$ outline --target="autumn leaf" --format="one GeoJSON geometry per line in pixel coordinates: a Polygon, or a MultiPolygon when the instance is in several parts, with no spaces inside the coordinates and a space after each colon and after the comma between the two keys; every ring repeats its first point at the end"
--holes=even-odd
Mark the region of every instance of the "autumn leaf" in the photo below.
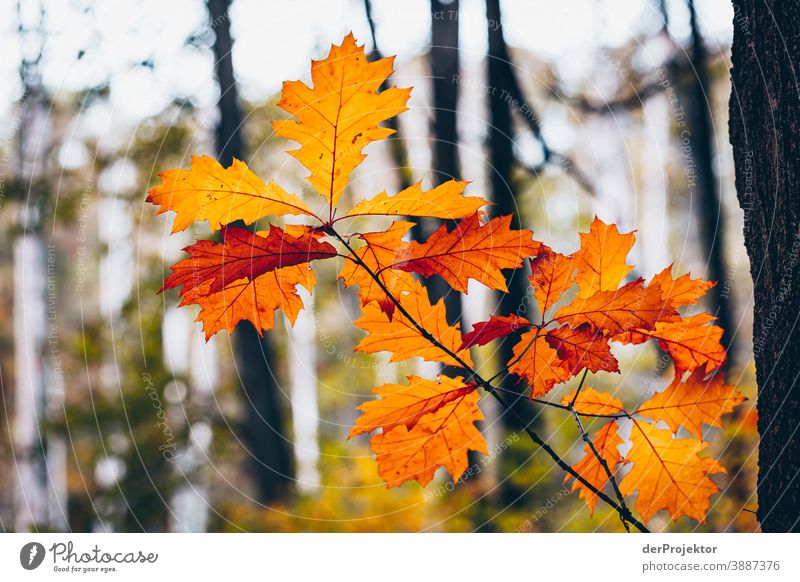
{"type": "Polygon", "coordinates": [[[573,285],[574,281],[572,275],[576,268],[576,261],[572,258],[556,252],[543,244],[537,256],[531,260],[532,274],[529,278],[542,316],[546,314],[549,310],[561,297],[566,290],[573,285]]]}
{"type": "MultiPolygon", "coordinates": [[[[613,476],[615,468],[622,458],[618,450],[623,441],[618,434],[616,421],[611,421],[601,428],[593,440],[593,444],[599,455],[606,463],[613,476]]],[[[587,443],[584,448],[586,455],[572,468],[598,490],[602,491],[610,480],[606,471],[587,443]]],[[[580,490],[579,497],[585,501],[592,516],[600,497],[577,479],[572,485],[572,491],[580,490]]],[[[568,482],[572,476],[568,474],[565,478],[564,483],[568,482]]]]}
{"type": "Polygon", "coordinates": [[[619,285],[632,268],[626,264],[626,259],[635,241],[635,233],[621,234],[615,225],[606,224],[596,216],[591,224],[589,233],[580,233],[581,247],[574,255],[578,272],[575,278],[579,287],[579,297],[586,298],[597,292],[616,290],[619,285]]]}
{"type": "Polygon", "coordinates": [[[720,326],[706,325],[717,318],[705,313],[701,313],[672,322],[657,322],[654,330],[637,330],[616,336],[612,339],[625,343],[637,344],[652,339],[657,340],[660,347],[669,354],[679,375],[684,372],[702,368],[707,372],[719,369],[727,359],[725,348],[720,343],[724,332],[720,326]]]}
{"type": "Polygon", "coordinates": [[[604,416],[621,414],[625,412],[624,408],[621,401],[606,392],[599,392],[588,386],[584,386],[576,398],[575,397],[577,389],[573,389],[571,393],[563,397],[561,401],[561,405],[568,406],[574,402],[574,410],[580,414],[604,416]]]}
{"type": "Polygon", "coordinates": [[[273,127],[278,135],[299,142],[300,148],[288,152],[311,172],[307,179],[326,200],[331,214],[348,182],[353,171],[366,157],[361,151],[370,143],[387,137],[395,131],[378,124],[406,110],[410,89],[390,88],[379,92],[381,85],[392,73],[393,57],[380,59],[372,62],[367,60],[363,45],[358,47],[352,33],[347,35],[339,46],[333,45],[327,58],[312,62],[312,88],[301,81],[291,81],[283,83],[282,96],[278,105],[297,119],[273,121],[273,127]]]}
{"type": "Polygon", "coordinates": [[[661,509],[667,509],[672,519],[676,521],[683,515],[704,523],[710,504],[709,498],[720,490],[708,475],[727,472],[715,459],[699,457],[699,453],[708,447],[708,443],[693,438],[675,439],[669,430],[663,430],[644,422],[634,421],[631,436],[632,447],[624,460],[633,464],[630,470],[618,484],[623,496],[631,495],[638,491],[635,508],[647,522],[661,509]]]}
{"type": "Polygon", "coordinates": [[[302,264],[277,269],[263,274],[252,280],[244,278],[233,282],[217,292],[209,292],[211,282],[207,282],[186,292],[183,296],[180,306],[196,304],[202,308],[195,321],[202,322],[205,335],[207,340],[213,335],[222,330],[232,333],[237,324],[242,321],[249,321],[260,334],[274,327],[274,311],[281,308],[293,325],[304,304],[297,292],[297,286],[302,285],[310,292],[314,287],[316,280],[310,265],[302,264]]]}
{"type": "Polygon", "coordinates": [[[363,307],[363,316],[353,323],[368,333],[354,349],[368,354],[386,351],[393,353],[389,360],[393,362],[420,356],[426,361],[439,362],[447,365],[458,366],[462,365],[453,356],[426,337],[413,323],[417,322],[432,337],[471,367],[472,361],[468,350],[460,350],[462,339],[459,325],[450,326],[447,322],[444,301],[440,300],[435,306],[430,304],[427,290],[414,281],[414,292],[402,295],[397,299],[414,321],[398,310],[391,319],[374,303],[363,307]]]}
{"type": "Polygon", "coordinates": [[[162,182],[149,191],[146,201],[159,206],[158,215],[170,210],[176,213],[172,233],[184,230],[194,221],[207,220],[212,230],[218,230],[223,226],[239,220],[251,223],[266,215],[315,215],[297,196],[288,193],[272,180],[266,184],[251,171],[244,162],[234,159],[230,167],[224,168],[215,160],[207,156],[193,156],[190,169],[172,169],[159,174],[162,182]]]}
{"type": "Polygon", "coordinates": [[[716,284],[715,283],[698,279],[691,279],[690,275],[686,274],[674,280],[671,274],[673,266],[671,265],[653,277],[649,285],[652,286],[659,286],[662,292],[662,300],[670,302],[675,309],[684,306],[697,304],[697,300],[716,284]]]}
{"type": "Polygon", "coordinates": [[[202,286],[206,293],[216,293],[228,285],[244,278],[252,280],[267,272],[280,268],[336,256],[336,249],[328,243],[317,239],[309,230],[304,230],[300,236],[294,236],[276,226],[272,226],[266,236],[261,236],[245,229],[234,227],[223,228],[223,243],[202,240],[184,249],[191,257],[178,262],[171,268],[173,272],[165,281],[162,290],[182,286],[181,294],[202,286]]]}
{"type": "Polygon", "coordinates": [[[347,439],[361,434],[370,433],[379,429],[388,432],[399,426],[404,426],[410,432],[425,415],[434,413],[449,403],[463,398],[477,389],[475,384],[465,384],[461,378],[451,378],[439,375],[435,381],[412,375],[408,378],[408,384],[385,384],[374,389],[373,392],[382,398],[366,402],[358,407],[363,413],[357,420],[347,439]]]}
{"type": "Polygon", "coordinates": [[[450,180],[430,190],[424,192],[420,181],[392,196],[384,192],[372,198],[361,202],[347,213],[347,217],[371,215],[423,217],[429,217],[450,220],[465,218],[477,212],[480,208],[488,203],[483,198],[471,196],[467,197],[463,196],[464,189],[469,183],[464,181],[450,180]]]}
{"type": "Polygon", "coordinates": [[[376,453],[379,474],[387,482],[387,488],[398,486],[409,480],[416,480],[423,486],[428,484],[439,467],[444,467],[456,482],[468,468],[468,450],[488,453],[486,441],[474,424],[485,419],[478,406],[479,394],[473,390],[457,397],[444,404],[434,412],[423,415],[410,430],[402,423],[390,430],[375,434],[370,441],[371,448],[376,453]]]}
{"type": "Polygon", "coordinates": [[[549,392],[555,384],[564,382],[572,376],[566,366],[559,358],[557,352],[547,342],[544,336],[540,334],[539,330],[530,330],[522,335],[519,342],[513,348],[513,358],[509,361],[508,371],[526,379],[531,387],[531,397],[537,397],[542,396],[549,392]]]}
{"type": "Polygon", "coordinates": [[[614,291],[600,291],[586,298],[578,297],[569,305],[563,307],[556,313],[554,320],[562,324],[566,323],[574,327],[586,324],[614,335],[635,329],[653,329],[657,321],[677,314],[674,308],[661,300],[660,289],[643,285],[643,278],[629,283],[614,291]]]}
{"type": "Polygon", "coordinates": [[[619,366],[615,357],[611,354],[608,337],[604,336],[600,331],[595,331],[587,323],[574,328],[564,326],[548,330],[545,336],[548,344],[556,350],[559,358],[564,362],[565,366],[573,375],[585,368],[594,373],[601,371],[619,372],[619,366]]]}
{"type": "Polygon", "coordinates": [[[481,225],[480,214],[475,214],[460,222],[449,233],[446,225],[442,225],[423,243],[412,241],[393,268],[417,273],[425,277],[440,275],[457,291],[466,293],[469,279],[473,279],[493,289],[507,291],[506,281],[501,269],[515,269],[523,266],[523,259],[538,252],[540,244],[532,240],[532,232],[527,230],[510,230],[511,216],[499,217],[481,225]]]}
{"type": "Polygon", "coordinates": [[[354,260],[346,261],[339,275],[346,287],[359,286],[362,307],[376,301],[382,311],[392,318],[395,310],[395,305],[369,272],[376,274],[387,290],[396,297],[406,293],[414,292],[417,288],[412,275],[406,272],[389,268],[409,244],[401,240],[413,226],[413,222],[395,221],[387,231],[361,234],[360,238],[367,244],[363,247],[355,250],[354,255],[366,265],[369,271],[354,260]]]}
{"type": "Polygon", "coordinates": [[[504,337],[521,329],[529,327],[532,323],[525,318],[517,315],[501,316],[492,315],[488,321],[475,323],[472,331],[464,335],[462,344],[460,349],[466,349],[476,345],[481,346],[499,338],[504,337]]]}
{"type": "Polygon", "coordinates": [[[706,380],[704,371],[697,370],[684,382],[680,373],[663,392],[658,393],[642,404],[637,413],[657,421],[663,421],[676,433],[681,425],[698,438],[702,438],[702,424],[721,428],[723,415],[730,412],[746,399],[733,385],[725,384],[723,374],[717,374],[706,380]]]}

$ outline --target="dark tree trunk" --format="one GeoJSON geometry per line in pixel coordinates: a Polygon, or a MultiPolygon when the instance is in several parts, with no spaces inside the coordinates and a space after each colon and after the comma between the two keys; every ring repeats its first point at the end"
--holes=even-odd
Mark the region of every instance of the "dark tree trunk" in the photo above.
{"type": "MultiPolygon", "coordinates": [[[[720,186],[716,176],[714,161],[715,153],[711,89],[708,56],[698,22],[694,0],[687,0],[690,17],[691,41],[691,59],[682,76],[689,85],[683,88],[686,98],[687,126],[680,136],[682,141],[688,138],[694,170],[694,184],[689,190],[697,195],[697,215],[700,235],[706,257],[707,278],[718,283],[708,293],[717,322],[724,330],[722,341],[734,362],[737,353],[735,343],[736,322],[724,283],[728,273],[725,256],[725,227],[719,192],[720,186]]],[[[690,182],[693,176],[689,173],[690,182]]]]}
{"type": "Polygon", "coordinates": [[[800,315],[800,230],[800,87],[800,14],[796,3],[779,0],[734,0],[734,37],[732,55],[732,93],[730,101],[730,134],[736,169],[736,188],[745,219],[744,232],[754,286],[754,352],[758,386],[758,427],[760,435],[757,515],[764,532],[799,531],[800,481],[798,477],[800,402],[800,343],[798,339],[798,319],[800,315]]]}
{"type": "MultiPolygon", "coordinates": [[[[275,355],[269,331],[262,339],[251,324],[244,322],[238,326],[233,336],[236,353],[236,364],[244,392],[245,405],[244,434],[247,445],[251,468],[257,485],[258,500],[264,504],[287,497],[293,480],[292,452],[286,430],[288,423],[285,403],[280,399],[282,394],[276,374],[275,355]]],[[[219,163],[229,166],[233,158],[243,159],[242,119],[231,54],[232,44],[228,11],[230,0],[206,0],[215,39],[213,46],[215,61],[215,73],[220,86],[219,119],[216,131],[216,145],[219,163]]]]}
{"type": "MultiPolygon", "coordinates": [[[[412,177],[408,162],[408,157],[407,150],[401,136],[399,124],[397,117],[392,117],[385,121],[385,126],[395,131],[388,139],[388,144],[398,178],[398,186],[399,190],[403,190],[411,186],[412,182],[412,177]]],[[[383,55],[380,49],[377,40],[375,23],[373,19],[371,0],[364,0],[365,11],[369,26],[373,44],[372,59],[383,59],[383,55]]],[[[384,81],[380,90],[385,90],[393,85],[392,80],[392,75],[384,81]]],[[[415,221],[412,217],[406,220],[415,221]]]]}
{"type": "MultiPolygon", "coordinates": [[[[433,90],[433,170],[434,184],[438,185],[450,179],[461,179],[461,174],[458,153],[458,133],[457,118],[459,61],[458,0],[445,3],[440,0],[431,0],[431,38],[430,61],[433,90]]],[[[461,319],[461,298],[459,293],[453,291],[442,278],[436,276],[428,281],[428,289],[433,303],[444,297],[447,310],[448,320],[452,323],[461,319]]],[[[439,221],[431,220],[424,220],[415,231],[415,237],[422,239],[426,238],[440,225],[439,221]]]]}
{"type": "MultiPolygon", "coordinates": [[[[512,216],[511,226],[515,229],[521,228],[521,219],[512,176],[515,160],[513,149],[514,132],[512,102],[519,102],[519,91],[503,33],[500,0],[486,0],[486,10],[488,37],[488,55],[487,62],[489,122],[488,134],[489,164],[488,170],[493,204],[491,211],[494,216],[512,216]]],[[[526,295],[528,287],[525,270],[511,270],[506,273],[507,293],[498,292],[497,313],[501,315],[515,314],[524,317],[529,317],[526,295]]],[[[525,427],[518,419],[530,419],[531,409],[523,396],[513,403],[518,415],[505,414],[502,418],[503,425],[510,432],[522,431],[525,427]]],[[[507,507],[523,501],[526,488],[514,484],[512,480],[506,480],[500,488],[503,506],[507,507]]],[[[502,340],[496,353],[498,366],[505,367],[513,357],[513,346],[520,340],[521,332],[510,335],[502,340]]],[[[505,454],[509,463],[508,471],[512,472],[529,460],[529,453],[517,454],[513,450],[505,454]]],[[[520,389],[513,377],[504,374],[499,380],[499,386],[513,392],[520,389]]]]}

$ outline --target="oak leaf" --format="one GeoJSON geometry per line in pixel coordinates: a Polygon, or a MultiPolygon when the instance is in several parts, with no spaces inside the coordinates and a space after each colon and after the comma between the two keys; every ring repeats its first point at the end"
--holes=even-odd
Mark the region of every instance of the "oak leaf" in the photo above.
{"type": "Polygon", "coordinates": [[[336,249],[327,242],[318,240],[308,229],[301,230],[293,229],[301,236],[295,236],[276,226],[271,226],[265,236],[237,227],[226,227],[222,229],[223,243],[202,240],[184,249],[190,256],[171,266],[173,273],[166,279],[162,290],[182,286],[181,295],[202,285],[207,293],[216,293],[228,285],[244,278],[252,280],[267,272],[281,268],[336,256],[336,249]]]}
{"type": "Polygon", "coordinates": [[[435,381],[412,375],[408,377],[408,384],[385,384],[372,390],[380,399],[368,401],[358,407],[363,413],[356,421],[347,439],[361,434],[370,433],[379,429],[388,432],[399,426],[404,426],[411,432],[425,415],[434,413],[447,404],[463,397],[476,390],[475,384],[465,384],[461,378],[451,378],[439,375],[435,381]]]}
{"type": "Polygon", "coordinates": [[[709,458],[700,458],[698,454],[708,447],[708,443],[693,438],[675,439],[670,431],[657,428],[653,425],[634,420],[630,438],[632,447],[625,457],[625,461],[633,464],[630,470],[619,483],[620,492],[626,496],[638,491],[635,507],[645,521],[649,521],[660,509],[667,509],[674,522],[683,515],[704,523],[710,504],[709,498],[720,490],[708,475],[727,472],[716,460],[709,458]]]}
{"type": "Polygon", "coordinates": [[[346,261],[339,275],[346,287],[359,286],[361,303],[363,307],[375,301],[382,311],[392,318],[395,310],[395,304],[386,294],[370,273],[376,274],[386,289],[395,297],[417,290],[412,274],[406,272],[389,268],[398,260],[398,256],[409,244],[401,240],[413,226],[413,222],[395,221],[387,231],[361,234],[360,238],[366,243],[364,247],[355,250],[354,255],[364,263],[369,271],[355,260],[346,261]]]}
{"type": "Polygon", "coordinates": [[[533,287],[541,315],[544,316],[555,303],[560,299],[564,292],[572,286],[574,282],[572,275],[576,268],[576,261],[571,257],[560,254],[543,245],[538,255],[530,261],[532,273],[529,279],[533,287]]]}
{"type": "Polygon", "coordinates": [[[619,285],[633,267],[626,264],[626,259],[635,241],[635,235],[633,231],[622,235],[614,224],[606,224],[596,216],[590,226],[590,233],[580,233],[581,248],[573,255],[578,269],[575,279],[579,288],[579,297],[586,298],[597,292],[616,290],[619,285]]]}
{"type": "Polygon", "coordinates": [[[472,361],[468,350],[460,350],[462,339],[459,324],[451,326],[447,323],[445,305],[443,299],[434,305],[430,303],[427,290],[421,286],[419,282],[414,282],[414,292],[399,296],[398,301],[414,321],[411,320],[398,309],[391,318],[373,303],[364,306],[362,317],[353,323],[368,333],[360,342],[354,350],[373,354],[384,350],[392,353],[391,362],[417,357],[454,366],[461,366],[460,362],[454,358],[453,353],[468,365],[472,367],[472,361]],[[435,344],[430,338],[435,338],[452,353],[449,353],[435,344]],[[425,330],[424,334],[413,322],[417,323],[425,330]]]}
{"type": "Polygon", "coordinates": [[[233,282],[216,292],[209,291],[211,283],[207,282],[186,292],[183,296],[180,306],[196,304],[202,308],[195,320],[203,323],[203,330],[207,340],[213,335],[222,330],[232,333],[237,324],[242,321],[249,321],[260,334],[274,327],[274,311],[279,308],[293,324],[304,305],[297,291],[297,286],[301,285],[311,292],[316,282],[314,273],[309,264],[302,264],[277,269],[263,274],[252,280],[244,278],[233,282]]]}
{"type": "Polygon", "coordinates": [[[251,223],[266,215],[315,215],[297,196],[288,193],[273,181],[265,183],[249,169],[245,163],[235,159],[230,167],[224,168],[215,160],[207,156],[193,156],[189,170],[174,169],[159,173],[162,182],[149,191],[146,201],[159,206],[158,215],[170,210],[176,213],[172,229],[173,233],[185,230],[194,221],[207,220],[212,230],[218,230],[223,226],[238,220],[251,223]]]}
{"type": "Polygon", "coordinates": [[[573,405],[576,412],[580,414],[604,416],[621,414],[625,411],[621,401],[610,394],[606,392],[599,392],[588,386],[584,386],[576,399],[575,394],[578,389],[573,389],[571,393],[562,397],[561,404],[565,406],[573,405]]]}
{"type": "Polygon", "coordinates": [[[641,405],[637,413],[657,421],[664,421],[674,433],[682,426],[697,438],[702,438],[702,425],[722,427],[722,416],[733,411],[745,398],[733,385],[725,384],[723,374],[716,374],[708,379],[704,379],[705,373],[697,369],[686,381],[682,381],[682,377],[679,373],[670,385],[662,392],[657,393],[641,405]]]}
{"type": "Polygon", "coordinates": [[[725,363],[727,356],[721,341],[724,332],[720,326],[706,325],[717,318],[705,313],[699,314],[669,322],[658,321],[653,330],[640,329],[614,336],[615,341],[636,344],[652,339],[657,340],[659,345],[673,360],[678,375],[686,371],[693,371],[697,369],[703,369],[708,372],[718,369],[725,363]]]}
{"type": "Polygon", "coordinates": [[[485,345],[495,339],[505,337],[521,329],[527,328],[531,325],[530,321],[523,317],[511,314],[513,315],[503,316],[492,315],[488,321],[475,323],[472,331],[464,335],[462,344],[460,349],[465,349],[476,345],[480,346],[485,345]]]}
{"type": "Polygon", "coordinates": [[[409,480],[416,480],[423,486],[428,484],[439,467],[444,467],[456,482],[468,468],[468,450],[488,453],[486,440],[474,424],[485,419],[478,406],[479,394],[474,390],[460,395],[441,406],[434,412],[423,415],[410,430],[403,424],[374,435],[369,443],[376,454],[379,474],[387,482],[387,488],[398,486],[409,480]]]}
{"type": "Polygon", "coordinates": [[[462,195],[469,182],[454,180],[450,180],[426,192],[422,190],[421,182],[416,183],[396,194],[391,196],[384,192],[372,198],[361,202],[348,212],[347,216],[358,216],[371,215],[394,216],[429,217],[450,220],[465,218],[475,213],[488,202],[482,198],[473,196],[467,197],[462,195]]]}
{"type": "Polygon", "coordinates": [[[531,397],[543,396],[552,389],[555,384],[564,382],[569,379],[571,375],[564,362],[561,361],[555,349],[551,348],[538,328],[524,333],[513,349],[513,357],[508,364],[508,371],[526,379],[531,387],[531,397]]]}
{"type": "Polygon", "coordinates": [[[609,338],[605,336],[599,331],[593,330],[590,325],[584,324],[574,328],[563,326],[547,331],[545,335],[548,344],[556,350],[559,358],[564,362],[565,366],[573,375],[585,368],[594,373],[601,371],[619,372],[619,366],[617,361],[610,351],[609,338]]]}
{"type": "Polygon", "coordinates": [[[691,279],[690,273],[685,274],[676,279],[673,278],[671,274],[673,266],[671,265],[653,277],[649,285],[661,287],[662,293],[662,300],[668,301],[676,308],[684,306],[697,304],[698,299],[704,295],[715,283],[698,279],[691,279]]]}
{"type": "Polygon", "coordinates": [[[659,288],[644,286],[641,278],[625,285],[614,291],[599,291],[585,298],[576,297],[571,304],[563,307],[556,313],[554,320],[561,324],[565,323],[575,327],[585,324],[613,335],[639,328],[644,329],[652,329],[659,320],[675,316],[677,313],[673,307],[664,303],[661,299],[659,288]]]}
{"type": "Polygon", "coordinates": [[[312,88],[301,81],[288,81],[283,84],[282,95],[278,105],[297,119],[273,121],[273,127],[277,134],[300,143],[300,148],[288,152],[311,172],[307,179],[327,201],[331,216],[353,171],[366,157],[361,151],[370,143],[387,137],[395,131],[378,124],[406,110],[410,89],[389,88],[379,92],[381,85],[392,73],[393,57],[368,62],[363,46],[358,46],[352,34],[347,35],[339,46],[333,45],[327,57],[319,61],[312,61],[312,88]]]}
{"type": "Polygon", "coordinates": [[[469,279],[473,279],[493,289],[507,291],[507,285],[501,269],[515,269],[523,266],[523,259],[538,252],[541,243],[532,241],[532,232],[527,230],[510,230],[511,216],[499,217],[481,225],[480,214],[475,214],[459,222],[450,232],[443,223],[423,244],[413,241],[401,255],[393,268],[417,273],[425,277],[440,275],[457,291],[466,293],[469,279]]]}

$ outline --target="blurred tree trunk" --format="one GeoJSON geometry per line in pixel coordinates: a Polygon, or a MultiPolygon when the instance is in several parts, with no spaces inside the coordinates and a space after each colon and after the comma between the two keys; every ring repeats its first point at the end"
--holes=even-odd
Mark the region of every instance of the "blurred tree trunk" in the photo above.
{"type": "Polygon", "coordinates": [[[729,350],[731,363],[736,361],[736,348],[735,335],[737,322],[725,292],[725,279],[729,275],[725,255],[725,225],[720,196],[720,186],[716,174],[714,159],[716,151],[714,139],[711,87],[708,56],[699,26],[694,0],[687,0],[690,17],[691,41],[690,61],[684,69],[679,84],[685,93],[687,108],[687,126],[681,134],[681,140],[688,139],[692,161],[695,167],[696,190],[698,203],[699,232],[706,258],[707,278],[718,283],[709,292],[713,312],[724,331],[722,343],[729,350]]]}
{"type": "MultiPolygon", "coordinates": [[[[248,446],[252,471],[256,481],[258,500],[264,504],[285,498],[290,493],[293,480],[292,452],[286,429],[288,423],[285,405],[280,398],[281,392],[275,368],[275,351],[272,345],[270,331],[261,338],[255,328],[247,322],[238,326],[234,334],[237,370],[244,390],[245,405],[244,436],[248,446]]],[[[220,87],[220,98],[218,103],[219,119],[216,131],[216,148],[220,164],[228,166],[234,158],[243,159],[244,147],[242,136],[242,119],[231,54],[232,44],[228,11],[230,0],[206,0],[215,39],[213,46],[216,76],[220,87]]]]}
{"type": "MultiPolygon", "coordinates": [[[[455,0],[448,3],[438,0],[431,0],[431,38],[430,61],[433,91],[432,99],[433,105],[433,158],[432,169],[435,186],[452,179],[460,179],[461,175],[458,153],[458,128],[457,123],[459,59],[459,1],[455,0]]],[[[452,323],[460,321],[462,311],[460,294],[453,291],[445,281],[436,275],[429,280],[427,285],[432,303],[438,301],[441,297],[445,298],[448,320],[452,323]]],[[[438,220],[427,219],[420,222],[420,228],[414,230],[414,238],[425,239],[441,224],[438,220]]],[[[453,223],[447,226],[452,229],[453,223]]]]}
{"type": "Polygon", "coordinates": [[[760,436],[757,516],[764,532],[799,532],[800,482],[798,475],[798,455],[800,440],[797,425],[800,418],[800,343],[796,334],[800,309],[800,268],[797,263],[800,250],[800,108],[800,14],[795,3],[772,0],[734,0],[734,36],[732,54],[732,92],[729,105],[730,138],[734,153],[737,193],[745,218],[744,232],[754,286],[754,352],[758,386],[758,428],[760,436]]]}
{"type": "MultiPolygon", "coordinates": [[[[493,205],[490,209],[494,216],[512,216],[511,227],[519,230],[521,221],[512,174],[515,162],[513,147],[514,131],[511,106],[512,96],[516,94],[514,73],[503,33],[500,0],[486,0],[486,11],[488,38],[488,56],[487,61],[489,121],[488,137],[489,157],[489,179],[493,205]]],[[[526,295],[528,287],[524,269],[507,271],[506,280],[509,293],[498,293],[497,313],[503,315],[514,314],[524,317],[529,317],[526,295]]],[[[498,366],[505,367],[513,357],[513,346],[520,340],[521,332],[517,332],[502,340],[495,355],[498,366]]],[[[523,499],[525,488],[516,486],[510,480],[506,480],[501,489],[502,503],[507,506],[523,499]]],[[[524,426],[512,415],[506,414],[502,416],[503,424],[509,432],[524,430],[524,426]]],[[[520,418],[529,418],[532,411],[524,397],[517,400],[514,405],[520,418]]],[[[520,390],[514,378],[509,375],[500,377],[499,386],[512,391],[520,390]]],[[[517,455],[510,457],[512,471],[525,462],[529,454],[521,458],[517,455]]]]}
{"type": "MultiPolygon", "coordinates": [[[[384,125],[396,132],[388,138],[388,145],[396,170],[398,181],[398,192],[412,186],[412,176],[408,161],[408,153],[405,145],[401,137],[398,117],[394,116],[385,121],[384,125]]],[[[364,0],[365,11],[369,26],[373,45],[372,58],[376,60],[384,58],[377,41],[375,22],[373,18],[371,0],[364,0]]],[[[391,75],[382,83],[381,90],[384,90],[392,86],[392,77],[391,75]]],[[[416,222],[415,218],[408,217],[409,221],[416,222]]]]}

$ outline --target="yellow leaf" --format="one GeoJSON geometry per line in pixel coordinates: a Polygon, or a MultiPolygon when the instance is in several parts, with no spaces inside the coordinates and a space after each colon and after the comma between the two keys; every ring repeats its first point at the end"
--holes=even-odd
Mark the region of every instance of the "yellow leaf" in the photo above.
{"type": "Polygon", "coordinates": [[[172,233],[184,230],[194,221],[207,220],[212,230],[218,230],[223,226],[238,220],[251,223],[266,215],[303,215],[314,216],[310,209],[296,196],[288,193],[272,180],[266,184],[251,171],[244,162],[234,159],[230,167],[224,168],[215,160],[207,156],[193,157],[190,169],[174,169],[159,173],[162,183],[149,190],[147,201],[159,206],[158,215],[170,210],[176,213],[172,233]]]}
{"type": "Polygon", "coordinates": [[[373,215],[427,217],[446,219],[459,219],[472,215],[487,203],[483,198],[463,196],[463,192],[468,183],[464,181],[450,180],[428,191],[423,191],[421,187],[421,181],[390,197],[385,191],[371,199],[361,202],[349,212],[347,216],[373,215]]]}
{"type": "Polygon", "coordinates": [[[653,425],[634,420],[631,435],[632,447],[625,460],[634,464],[619,484],[620,492],[626,496],[638,492],[635,508],[641,515],[646,523],[661,509],[667,509],[674,522],[683,515],[703,523],[710,505],[709,497],[718,492],[720,488],[709,478],[709,474],[726,473],[725,469],[715,459],[701,458],[697,455],[707,447],[708,443],[692,438],[674,439],[670,431],[657,428],[653,425]]]}
{"type": "MultiPolygon", "coordinates": [[[[389,361],[393,362],[416,357],[453,366],[460,366],[459,362],[448,353],[422,334],[412,322],[397,309],[391,319],[378,305],[371,303],[363,308],[363,316],[355,322],[356,326],[368,332],[354,350],[369,353],[387,351],[393,353],[389,361]]],[[[459,325],[450,326],[447,322],[444,301],[440,300],[436,305],[431,305],[427,291],[418,282],[414,282],[415,292],[399,296],[399,302],[415,321],[433,337],[468,365],[472,365],[469,349],[459,350],[462,343],[462,338],[459,325]]]]}
{"type": "Polygon", "coordinates": [[[626,258],[635,241],[635,233],[620,234],[615,224],[608,225],[595,216],[590,228],[590,233],[581,233],[581,248],[574,255],[578,269],[578,273],[575,278],[579,287],[579,297],[585,298],[599,291],[614,291],[633,267],[626,264],[626,258]]]}
{"type": "Polygon", "coordinates": [[[406,110],[406,102],[410,94],[410,89],[391,88],[378,92],[382,84],[392,72],[393,57],[368,62],[363,46],[358,46],[351,32],[344,38],[341,45],[332,47],[327,58],[312,62],[312,88],[300,81],[284,82],[279,106],[297,119],[273,121],[273,127],[278,135],[301,143],[299,148],[289,152],[311,172],[308,180],[327,201],[331,216],[353,171],[366,157],[361,151],[371,142],[386,138],[394,132],[389,128],[378,127],[380,123],[406,110]]]}

